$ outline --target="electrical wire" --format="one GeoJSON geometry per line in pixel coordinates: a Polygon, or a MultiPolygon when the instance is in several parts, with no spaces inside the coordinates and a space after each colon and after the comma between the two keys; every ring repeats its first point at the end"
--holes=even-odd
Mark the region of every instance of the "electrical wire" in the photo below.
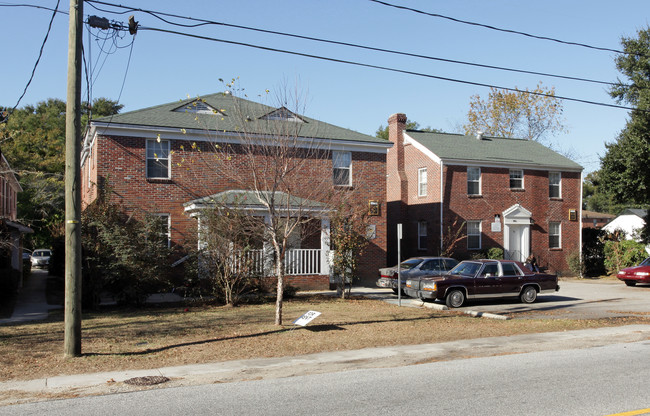
{"type": "Polygon", "coordinates": [[[504,67],[450,59],[375,47],[347,42],[319,38],[308,36],[233,24],[177,15],[168,13],[119,5],[97,0],[85,0],[89,5],[99,11],[107,13],[124,14],[134,12],[140,12],[148,14],[168,24],[181,27],[192,28],[208,25],[214,25],[288,37],[305,40],[350,47],[392,54],[436,61],[470,66],[503,71],[548,77],[606,85],[611,86],[621,86],[623,84],[580,77],[554,74],[543,72],[504,67]],[[159,16],[170,17],[200,22],[199,24],[189,25],[170,21],[159,16]],[[100,8],[94,5],[93,3],[128,9],[123,12],[117,12],[100,8]]]}
{"type": "MultiPolygon", "coordinates": [[[[605,103],[582,99],[542,93],[514,88],[504,87],[491,84],[469,81],[406,70],[340,59],[269,47],[247,43],[215,38],[211,37],[164,29],[144,26],[139,26],[138,30],[146,30],[159,32],[205,40],[246,47],[304,57],[326,61],[382,70],[410,75],[451,82],[482,87],[495,88],[508,91],[528,94],[593,105],[614,108],[629,110],[639,110],[636,108],[613,104],[605,103]]],[[[650,111],[650,110],[640,110],[641,111],[650,111]]]]}
{"type": "Polygon", "coordinates": [[[56,16],[60,2],[60,0],[57,0],[56,6],[53,11],[52,16],[51,16],[46,34],[40,48],[38,56],[32,70],[31,75],[22,93],[17,102],[11,110],[5,116],[3,121],[7,119],[16,109],[26,94],[29,87],[35,75],[36,70],[41,59],[44,49],[46,43],[49,37],[53,23],[54,19],[56,16]]]}
{"type": "Polygon", "coordinates": [[[459,23],[485,28],[506,33],[519,35],[541,40],[545,40],[567,45],[577,46],[602,51],[618,53],[619,54],[629,54],[641,56],[648,56],[642,54],[630,53],[620,50],[610,48],[600,47],[582,43],[567,41],[549,37],[536,35],[514,30],[501,28],[485,24],[463,20],[435,13],[432,13],[405,6],[390,3],[380,0],[368,0],[370,1],[385,6],[409,11],[420,14],[444,19],[459,23]]]}

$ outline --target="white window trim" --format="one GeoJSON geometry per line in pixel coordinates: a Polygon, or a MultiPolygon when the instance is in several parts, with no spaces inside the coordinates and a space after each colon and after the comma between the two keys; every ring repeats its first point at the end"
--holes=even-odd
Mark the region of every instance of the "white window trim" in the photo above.
{"type": "Polygon", "coordinates": [[[427,231],[427,222],[425,221],[419,221],[418,224],[418,250],[425,250],[428,248],[425,246],[423,247],[421,243],[421,239],[422,237],[426,237],[428,236],[427,231]]]}
{"type": "Polygon", "coordinates": [[[481,250],[482,246],[482,221],[478,220],[470,220],[472,221],[467,221],[467,249],[470,250],[481,250]],[[470,247],[469,244],[469,239],[470,235],[474,236],[478,235],[478,246],[476,247],[470,247]],[[472,223],[478,223],[478,233],[476,234],[470,234],[469,231],[469,224],[472,223]]]}
{"type": "Polygon", "coordinates": [[[561,172],[556,171],[553,171],[549,172],[549,197],[554,199],[557,198],[557,199],[562,198],[562,177],[561,172]],[[550,196],[550,192],[551,186],[557,186],[558,190],[558,196],[554,196],[552,197],[550,196]],[[552,185],[551,182],[551,175],[554,175],[552,174],[557,174],[559,179],[558,184],[556,185],[552,185]]]}
{"type": "Polygon", "coordinates": [[[562,247],[562,223],[560,222],[549,222],[549,249],[561,249],[562,247]],[[550,241],[550,237],[552,236],[557,236],[558,238],[558,246],[554,247],[551,246],[550,241]],[[557,224],[558,228],[558,234],[551,234],[551,225],[554,225],[552,224],[557,224]]]}
{"type": "Polygon", "coordinates": [[[510,189],[515,189],[519,190],[524,189],[524,170],[522,169],[510,169],[509,174],[509,183],[510,189]],[[519,179],[521,182],[521,186],[519,187],[513,187],[511,186],[513,177],[511,176],[513,172],[519,172],[521,173],[521,177],[515,179],[519,179]]]}
{"type": "Polygon", "coordinates": [[[348,151],[332,151],[332,158],[333,172],[332,170],[333,178],[333,182],[336,175],[334,175],[334,171],[338,169],[343,169],[348,170],[348,183],[344,184],[334,183],[334,186],[352,186],[352,152],[348,151]],[[339,154],[349,154],[349,166],[340,167],[342,166],[336,166],[335,162],[339,154]]]}
{"type": "MultiPolygon", "coordinates": [[[[478,180],[476,181],[472,180],[471,182],[478,182],[478,193],[474,194],[469,194],[471,193],[467,192],[468,195],[473,195],[471,196],[478,195],[482,195],[482,180],[481,167],[469,166],[467,168],[467,188],[469,188],[470,179],[469,177],[469,173],[470,169],[477,169],[478,171],[478,180]]],[[[466,190],[469,191],[469,189],[466,190]]]]}
{"type": "Polygon", "coordinates": [[[149,154],[148,150],[150,146],[150,143],[156,143],[159,141],[156,139],[147,139],[146,143],[145,154],[145,175],[147,179],[171,179],[171,140],[160,140],[159,144],[166,143],[167,145],[167,155],[168,153],[167,162],[167,177],[159,176],[149,176],[149,168],[148,170],[149,159],[154,159],[159,160],[163,158],[149,158],[149,154]]]}
{"type": "Polygon", "coordinates": [[[427,168],[419,168],[418,171],[418,197],[427,197],[428,179],[427,168]]]}

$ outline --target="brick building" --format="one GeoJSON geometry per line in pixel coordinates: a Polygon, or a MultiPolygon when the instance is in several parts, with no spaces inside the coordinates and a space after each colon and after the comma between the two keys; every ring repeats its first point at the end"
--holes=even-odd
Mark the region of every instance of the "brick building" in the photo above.
{"type": "Polygon", "coordinates": [[[22,189],[1,149],[0,152],[0,290],[15,289],[22,286],[22,277],[23,265],[22,258],[24,234],[33,233],[31,229],[21,224],[17,220],[17,195],[22,189]]]}
{"type": "MultiPolygon", "coordinates": [[[[389,142],[296,114],[283,107],[275,108],[221,93],[195,98],[93,120],[85,140],[82,155],[82,199],[85,207],[97,198],[99,189],[110,190],[112,200],[119,200],[127,211],[135,215],[152,214],[164,218],[170,246],[180,248],[196,243],[202,210],[210,207],[210,201],[232,201],[233,196],[246,200],[246,210],[263,219],[269,219],[261,201],[255,199],[254,184],[269,180],[273,170],[269,163],[277,149],[302,149],[293,156],[301,160],[300,171],[293,174],[276,189],[263,188],[285,202],[285,209],[293,210],[300,204],[303,216],[308,210],[313,215],[315,235],[304,232],[291,242],[291,255],[301,264],[287,271],[289,283],[302,288],[323,288],[329,284],[329,227],[328,208],[324,201],[333,194],[346,195],[357,204],[373,208],[369,229],[372,239],[361,260],[360,275],[362,283],[372,283],[376,277],[377,269],[386,265],[386,192],[385,171],[387,150],[393,145],[389,142]],[[245,144],[255,140],[259,147],[252,163],[245,144]]],[[[263,243],[261,250],[269,250],[263,243]]]]}
{"type": "Polygon", "coordinates": [[[435,255],[452,240],[458,240],[453,254],[458,260],[484,254],[490,247],[503,248],[505,258],[523,260],[533,252],[541,266],[553,271],[568,271],[566,256],[579,251],[581,246],[581,166],[536,142],[526,140],[415,131],[405,131],[406,114],[394,114],[389,119],[389,138],[395,145],[389,152],[387,159],[387,180],[389,263],[395,262],[396,224],[403,223],[402,256],[435,255]]]}

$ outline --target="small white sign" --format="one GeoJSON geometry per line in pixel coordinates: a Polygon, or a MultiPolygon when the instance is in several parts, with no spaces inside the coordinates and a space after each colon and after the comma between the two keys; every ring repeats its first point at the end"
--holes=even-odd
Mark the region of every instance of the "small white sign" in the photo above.
{"type": "Polygon", "coordinates": [[[314,319],[320,315],[321,315],[321,313],[316,311],[308,311],[296,320],[293,323],[300,326],[305,326],[314,319]]]}
{"type": "Polygon", "coordinates": [[[501,232],[501,223],[499,222],[494,222],[492,223],[491,224],[491,231],[494,232],[501,232]]]}

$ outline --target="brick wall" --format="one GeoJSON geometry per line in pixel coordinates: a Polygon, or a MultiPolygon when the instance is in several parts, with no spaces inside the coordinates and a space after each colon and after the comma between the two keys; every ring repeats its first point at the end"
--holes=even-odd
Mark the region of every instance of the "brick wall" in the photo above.
{"type": "MultiPolygon", "coordinates": [[[[228,190],[250,188],[252,178],[251,169],[246,163],[247,159],[238,147],[221,145],[217,148],[213,142],[194,142],[182,140],[170,140],[171,160],[171,179],[146,179],[146,139],[139,137],[97,136],[92,157],[87,159],[86,164],[91,163],[90,167],[82,168],[82,175],[91,175],[91,182],[107,186],[112,192],[111,198],[124,204],[125,208],[136,215],[151,214],[169,214],[171,219],[171,240],[174,247],[195,243],[197,231],[197,221],[185,213],[183,204],[192,200],[228,190]]],[[[378,268],[385,266],[386,254],[386,192],[385,171],[386,155],[381,153],[352,152],[353,187],[333,187],[331,151],[310,154],[305,165],[284,185],[294,193],[301,193],[310,199],[321,200],[333,192],[348,195],[354,202],[367,207],[369,199],[381,202],[380,215],[371,217],[371,223],[375,225],[377,237],[372,241],[361,260],[360,275],[362,282],[374,282],[378,268]],[[328,190],[323,187],[324,183],[330,184],[328,190]]],[[[301,287],[326,288],[321,278],[290,277],[290,281],[301,283],[301,287]]],[[[97,190],[87,186],[87,176],[84,176],[83,200],[86,205],[96,198],[97,190]]],[[[310,245],[315,242],[313,236],[306,242],[310,245]]],[[[258,157],[269,159],[266,154],[258,157]]],[[[265,172],[258,172],[263,178],[265,172]]]]}
{"type": "MultiPolygon", "coordinates": [[[[580,188],[581,174],[577,172],[561,172],[561,198],[549,198],[549,171],[524,169],[524,186],[522,190],[510,188],[510,168],[481,166],[481,196],[471,196],[467,195],[467,165],[445,165],[442,172],[444,187],[442,194],[443,225],[440,225],[441,194],[440,189],[440,165],[404,139],[403,128],[407,118],[404,114],[394,114],[389,119],[389,138],[395,145],[389,152],[387,160],[388,236],[388,264],[395,264],[397,260],[397,223],[403,223],[402,259],[420,255],[438,255],[440,251],[440,234],[449,234],[449,227],[455,223],[459,226],[469,220],[481,220],[482,230],[481,250],[497,247],[504,248],[503,226],[501,232],[491,232],[491,225],[497,213],[502,217],[504,211],[517,203],[530,212],[534,223],[530,228],[530,248],[542,266],[547,267],[552,271],[568,272],[566,258],[568,254],[579,251],[580,226],[578,221],[569,220],[569,210],[575,210],[580,217],[580,188]],[[561,249],[549,249],[549,222],[559,222],[561,226],[561,249]],[[427,196],[418,196],[418,171],[421,167],[427,169],[427,196]],[[427,227],[427,238],[426,249],[418,249],[418,224],[425,220],[427,227]]],[[[464,238],[456,247],[455,256],[459,259],[468,258],[478,251],[467,250],[467,242],[464,238]]]]}

